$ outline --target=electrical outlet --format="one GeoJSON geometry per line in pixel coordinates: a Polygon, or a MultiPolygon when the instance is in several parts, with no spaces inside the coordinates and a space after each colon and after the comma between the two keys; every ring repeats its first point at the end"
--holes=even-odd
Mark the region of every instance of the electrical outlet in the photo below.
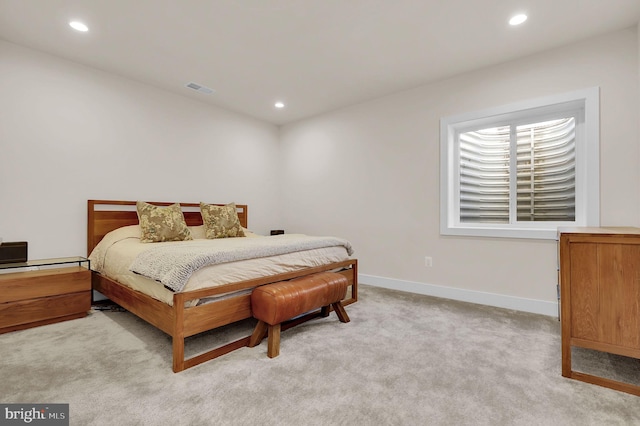
{"type": "Polygon", "coordinates": [[[426,256],[425,259],[425,267],[431,267],[433,266],[432,257],[426,256]]]}

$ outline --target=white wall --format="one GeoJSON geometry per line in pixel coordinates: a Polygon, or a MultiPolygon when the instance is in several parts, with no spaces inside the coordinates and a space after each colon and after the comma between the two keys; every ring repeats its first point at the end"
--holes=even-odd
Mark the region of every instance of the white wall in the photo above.
{"type": "Polygon", "coordinates": [[[281,129],[282,162],[282,204],[287,207],[283,214],[287,231],[339,235],[350,239],[356,250],[363,282],[408,288],[421,292],[462,298],[471,295],[474,300],[551,314],[556,309],[556,245],[554,241],[450,237],[439,236],[439,119],[446,116],[498,106],[518,101],[595,86],[601,88],[601,224],[606,225],[640,225],[640,151],[638,122],[639,110],[638,37],[636,27],[466,74],[289,125],[281,129]],[[433,268],[424,267],[424,258],[433,256],[433,268]]]}
{"type": "Polygon", "coordinates": [[[142,84],[9,43],[0,41],[0,234],[6,242],[28,240],[30,259],[86,254],[86,199],[112,199],[196,202],[245,203],[249,205],[249,228],[265,233],[275,224],[280,222],[277,185],[279,152],[277,127],[142,84]]]}
{"type": "Polygon", "coordinates": [[[6,241],[29,240],[31,258],[85,254],[87,198],[230,202],[249,203],[249,227],[263,233],[278,226],[297,233],[342,235],[354,243],[364,282],[401,287],[418,291],[514,307],[524,300],[523,309],[552,313],[555,301],[556,247],[553,241],[449,237],[439,236],[439,121],[441,117],[592,86],[601,87],[601,216],[603,225],[640,225],[640,130],[637,124],[640,113],[640,26],[431,84],[280,128],[52,56],[0,41],[0,234],[6,241]],[[433,257],[433,268],[423,267],[426,255],[433,257]],[[532,309],[528,302],[541,302],[532,309]]]}

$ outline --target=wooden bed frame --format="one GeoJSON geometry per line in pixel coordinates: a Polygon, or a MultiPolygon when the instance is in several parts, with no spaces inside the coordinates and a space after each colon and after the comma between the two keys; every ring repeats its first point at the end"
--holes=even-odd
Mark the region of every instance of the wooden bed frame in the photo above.
{"type": "MultiPolygon", "coordinates": [[[[340,268],[343,275],[347,277],[351,289],[342,305],[350,304],[357,301],[357,259],[353,259],[322,266],[227,284],[211,288],[177,293],[173,294],[173,307],[92,271],[92,288],[114,302],[163,331],[172,337],[173,355],[173,372],[179,372],[242,347],[248,346],[250,335],[187,359],[184,355],[185,338],[251,317],[250,294],[244,294],[192,307],[184,307],[186,301],[237,291],[320,272],[340,268]]],[[[137,201],[88,200],[88,235],[87,245],[89,254],[105,235],[112,230],[125,226],[139,224],[135,206],[137,201]]],[[[198,203],[180,203],[188,226],[203,225],[198,203]]],[[[247,227],[247,205],[237,205],[239,218],[242,226],[247,227]]],[[[288,324],[283,329],[322,315],[321,310],[309,314],[288,324]]],[[[149,202],[155,205],[166,206],[174,203],[168,202],[149,202]]]]}

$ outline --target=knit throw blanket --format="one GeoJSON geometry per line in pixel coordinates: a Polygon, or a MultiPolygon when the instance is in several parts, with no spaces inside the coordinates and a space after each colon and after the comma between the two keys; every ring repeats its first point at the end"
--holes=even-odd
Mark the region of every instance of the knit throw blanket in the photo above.
{"type": "Polygon", "coordinates": [[[285,234],[285,235],[257,238],[229,238],[209,240],[197,240],[168,243],[154,243],[154,246],[138,255],[130,266],[131,271],[159,282],[172,291],[181,292],[191,275],[200,268],[210,265],[278,255],[307,250],[337,246],[343,246],[350,256],[353,252],[351,244],[343,239],[332,237],[313,237],[300,234],[285,234]]]}

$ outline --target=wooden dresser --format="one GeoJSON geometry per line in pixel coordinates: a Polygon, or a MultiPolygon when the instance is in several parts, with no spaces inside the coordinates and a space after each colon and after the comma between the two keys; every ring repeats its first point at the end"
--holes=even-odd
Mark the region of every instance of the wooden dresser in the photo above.
{"type": "Polygon", "coordinates": [[[640,228],[602,227],[598,228],[559,228],[559,253],[562,339],[562,376],[611,388],[640,396],[639,386],[571,370],[571,347],[580,347],[640,359],[640,228]]]}
{"type": "Polygon", "coordinates": [[[0,333],[8,332],[67,320],[86,316],[91,307],[91,273],[89,269],[89,262],[86,258],[76,257],[74,258],[48,259],[10,265],[0,265],[5,273],[0,274],[0,333]]]}

